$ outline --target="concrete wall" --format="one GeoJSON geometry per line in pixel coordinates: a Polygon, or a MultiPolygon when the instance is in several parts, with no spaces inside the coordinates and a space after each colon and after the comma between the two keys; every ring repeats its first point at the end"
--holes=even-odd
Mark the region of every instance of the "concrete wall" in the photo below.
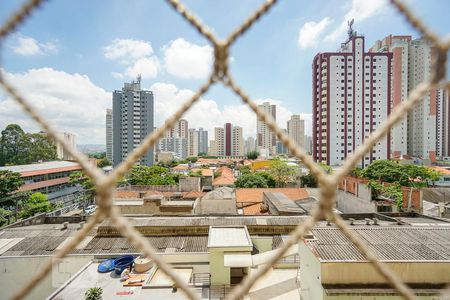
{"type": "Polygon", "coordinates": [[[199,177],[180,177],[179,182],[179,191],[182,192],[199,191],[201,190],[200,181],[201,183],[201,178],[199,177]]]}
{"type": "Polygon", "coordinates": [[[358,194],[363,196],[359,197],[350,193],[347,193],[341,190],[337,190],[337,209],[342,212],[345,213],[373,212],[377,212],[375,202],[370,200],[369,195],[371,198],[371,193],[369,189],[363,184],[358,184],[358,194]]]}
{"type": "Polygon", "coordinates": [[[272,246],[273,238],[272,236],[268,236],[266,237],[262,236],[260,237],[252,237],[251,239],[254,246],[258,249],[260,253],[270,251],[272,250],[272,246]]]}
{"type": "Polygon", "coordinates": [[[320,263],[317,258],[310,250],[302,240],[299,243],[300,267],[300,294],[302,299],[316,299],[321,300],[324,296],[321,280],[321,270],[320,263]]]}
{"type": "Polygon", "coordinates": [[[215,249],[210,249],[210,266],[211,280],[211,284],[215,284],[228,285],[230,284],[230,268],[224,266],[224,254],[223,250],[215,249]]]}
{"type": "MultiPolygon", "coordinates": [[[[387,282],[376,270],[373,265],[367,262],[332,262],[321,264],[322,284],[383,284],[387,282]]],[[[412,283],[431,283],[435,284],[444,283],[450,283],[450,262],[387,262],[387,264],[393,272],[395,272],[403,282],[412,283]]]]}
{"type": "MultiPolygon", "coordinates": [[[[45,262],[52,258],[45,256],[33,256],[31,257],[0,257],[0,285],[2,289],[0,298],[5,299],[9,299],[17,291],[35,274],[41,269],[45,262]]],[[[84,266],[94,257],[90,256],[70,256],[62,259],[53,269],[52,273],[44,279],[41,282],[38,286],[36,286],[26,299],[44,299],[70,278],[84,266]]]]}

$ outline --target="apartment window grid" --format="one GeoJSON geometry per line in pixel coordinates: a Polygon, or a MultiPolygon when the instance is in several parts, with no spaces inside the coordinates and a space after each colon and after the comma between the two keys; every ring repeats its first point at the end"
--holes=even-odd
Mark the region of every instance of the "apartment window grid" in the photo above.
{"type": "MultiPolygon", "coordinates": [[[[97,188],[97,202],[99,209],[77,233],[74,238],[57,252],[15,295],[14,299],[22,299],[51,272],[52,268],[63,257],[75,248],[92,229],[108,215],[119,231],[146,255],[152,258],[162,271],[170,277],[189,299],[198,299],[197,295],[181,281],[174,270],[156,253],[156,249],[131,226],[124,219],[112,204],[112,193],[117,179],[121,177],[162,137],[203,94],[207,92],[211,85],[221,82],[243,100],[284,144],[290,152],[299,158],[318,179],[321,188],[320,209],[314,212],[304,223],[300,224],[291,233],[289,238],[268,263],[245,278],[242,283],[233,288],[227,298],[238,299],[246,295],[257,279],[264,275],[281,257],[291,245],[298,243],[319,219],[326,218],[334,223],[354,244],[359,250],[374,266],[377,271],[406,299],[415,299],[414,294],[389,268],[378,259],[333,210],[337,184],[382,137],[387,134],[391,127],[401,121],[402,117],[416,105],[431,88],[444,87],[441,82],[446,76],[446,66],[447,52],[450,48],[450,39],[444,40],[434,34],[399,0],[391,0],[391,2],[410,24],[414,26],[437,50],[437,59],[434,63],[432,75],[428,81],[421,83],[411,93],[408,100],[399,105],[386,121],[377,128],[364,143],[349,156],[340,170],[331,175],[325,174],[323,170],[274,123],[269,115],[259,108],[236,83],[228,69],[229,48],[262,16],[275,4],[277,0],[268,0],[262,5],[239,27],[225,40],[219,40],[192,14],[177,0],[166,1],[179,13],[201,34],[212,44],[215,50],[213,71],[207,82],[189,99],[179,109],[163,126],[146,137],[138,148],[134,149],[120,165],[116,167],[110,175],[106,175],[88,163],[84,156],[78,152],[57,135],[57,131],[49,125],[46,121],[14,87],[1,76],[0,83],[5,91],[56,141],[61,143],[66,150],[80,163],[87,175],[91,177],[97,188]]],[[[45,0],[29,0],[0,27],[0,43],[28,18],[27,17],[45,0]]]]}

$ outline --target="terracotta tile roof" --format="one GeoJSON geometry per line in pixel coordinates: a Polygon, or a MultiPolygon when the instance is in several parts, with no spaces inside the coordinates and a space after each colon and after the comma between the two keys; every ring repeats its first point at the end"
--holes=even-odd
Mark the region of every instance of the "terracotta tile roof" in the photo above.
{"type": "Polygon", "coordinates": [[[135,198],[139,198],[140,194],[138,191],[120,190],[116,190],[113,198],[116,199],[126,199],[135,198]]]}
{"type": "Polygon", "coordinates": [[[38,189],[43,187],[47,187],[65,183],[68,183],[69,181],[69,177],[62,177],[64,178],[60,178],[43,181],[31,183],[22,185],[19,189],[19,191],[26,191],[38,189]]]}
{"type": "Polygon", "coordinates": [[[193,172],[197,172],[201,171],[202,176],[209,176],[209,177],[213,176],[213,170],[209,169],[202,169],[196,168],[191,170],[193,172]]]}
{"type": "Polygon", "coordinates": [[[259,203],[263,202],[263,192],[278,192],[282,193],[292,200],[298,200],[307,198],[309,195],[306,189],[302,188],[241,188],[235,190],[236,196],[236,202],[241,203],[245,202],[249,203],[253,202],[255,203],[259,203]]]}
{"type": "Polygon", "coordinates": [[[269,214],[267,212],[263,213],[261,211],[261,203],[257,203],[255,204],[254,204],[244,207],[243,210],[244,215],[265,215],[269,214]]]}
{"type": "Polygon", "coordinates": [[[178,171],[187,170],[189,169],[189,166],[187,165],[180,164],[176,166],[171,169],[178,171]]]}
{"type": "Polygon", "coordinates": [[[205,193],[203,192],[193,191],[189,191],[191,192],[187,192],[183,194],[182,198],[185,199],[190,199],[202,197],[205,193]]]}
{"type": "Polygon", "coordinates": [[[156,195],[162,195],[162,193],[158,191],[148,191],[142,192],[138,191],[122,190],[116,190],[116,191],[113,198],[117,200],[124,199],[129,199],[140,198],[156,195]]]}
{"type": "Polygon", "coordinates": [[[234,184],[235,180],[235,178],[233,172],[234,171],[227,167],[222,167],[217,170],[217,171],[221,173],[221,176],[218,177],[213,180],[213,186],[221,186],[230,185],[234,184]]]}

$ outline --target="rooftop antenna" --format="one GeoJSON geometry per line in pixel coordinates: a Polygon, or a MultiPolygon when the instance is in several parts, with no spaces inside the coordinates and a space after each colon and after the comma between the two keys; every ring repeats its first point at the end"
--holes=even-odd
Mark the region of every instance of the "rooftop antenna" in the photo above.
{"type": "Polygon", "coordinates": [[[352,19],[346,23],[348,23],[348,35],[349,41],[355,34],[355,33],[353,29],[354,19],[352,19]]]}
{"type": "Polygon", "coordinates": [[[137,77],[137,83],[139,83],[140,85],[141,81],[141,74],[138,74],[137,77]]]}

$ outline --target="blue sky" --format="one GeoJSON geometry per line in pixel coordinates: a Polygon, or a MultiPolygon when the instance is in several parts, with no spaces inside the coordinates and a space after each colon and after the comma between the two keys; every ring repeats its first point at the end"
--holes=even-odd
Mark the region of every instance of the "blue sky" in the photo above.
{"type": "MultiPolygon", "coordinates": [[[[111,92],[122,87],[124,81],[130,81],[138,72],[143,74],[143,86],[155,92],[156,127],[202,84],[209,71],[211,49],[206,41],[163,1],[116,1],[112,0],[84,1],[59,0],[46,3],[3,44],[1,61],[8,78],[59,128],[77,134],[77,143],[104,143],[104,109],[111,106],[111,92]]],[[[231,70],[237,81],[252,98],[258,101],[270,100],[279,105],[278,124],[284,128],[290,113],[301,113],[310,125],[311,99],[311,60],[317,52],[335,51],[345,38],[345,23],[348,18],[355,17],[355,30],[365,35],[367,46],[389,34],[408,34],[418,38],[418,34],[385,0],[295,1],[281,1],[232,47],[231,70]]],[[[256,119],[230,91],[219,85],[211,89],[204,98],[186,117],[192,126],[211,129],[228,121],[243,126],[245,136],[255,135],[256,119]]],[[[186,1],[182,2],[220,37],[225,37],[262,2],[257,0],[235,1],[186,1]]],[[[442,35],[450,33],[449,4],[447,0],[407,0],[408,5],[436,32],[442,35]]],[[[37,130],[36,126],[5,96],[0,96],[0,128],[11,122],[17,122],[28,130],[37,130]]],[[[19,7],[21,1],[2,0],[0,4],[0,23],[4,22],[9,14],[19,7]]]]}

